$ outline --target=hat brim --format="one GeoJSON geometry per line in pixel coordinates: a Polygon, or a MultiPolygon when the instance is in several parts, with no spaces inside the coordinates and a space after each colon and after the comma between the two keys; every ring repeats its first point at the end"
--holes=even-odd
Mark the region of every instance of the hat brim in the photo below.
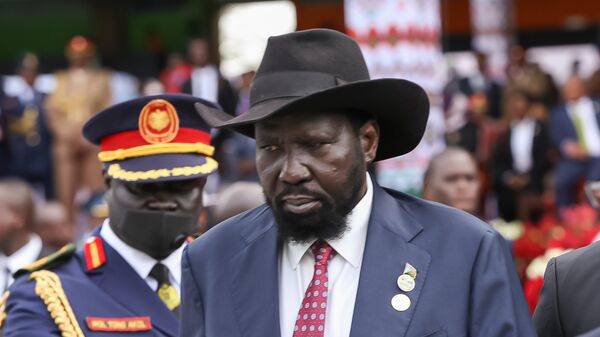
{"type": "Polygon", "coordinates": [[[183,153],[185,154],[164,154],[132,158],[120,161],[116,161],[105,163],[106,174],[113,179],[130,182],[141,183],[184,180],[197,178],[206,176],[216,170],[218,166],[217,162],[212,158],[201,155],[183,153]]]}
{"type": "Polygon", "coordinates": [[[254,123],[264,120],[274,115],[294,111],[313,111],[317,110],[330,111],[358,110],[369,113],[377,120],[380,130],[380,142],[375,161],[383,160],[405,154],[413,150],[419,143],[425,130],[429,113],[429,101],[426,93],[421,87],[410,81],[399,79],[377,79],[353,82],[321,91],[305,96],[270,99],[253,105],[248,111],[238,116],[233,117],[221,111],[204,106],[196,107],[198,112],[209,125],[216,128],[230,128],[250,137],[254,137],[254,123]]]}

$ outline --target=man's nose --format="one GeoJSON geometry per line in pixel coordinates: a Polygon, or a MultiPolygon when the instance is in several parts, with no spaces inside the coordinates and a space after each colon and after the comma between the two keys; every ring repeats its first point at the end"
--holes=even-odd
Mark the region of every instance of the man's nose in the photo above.
{"type": "Polygon", "coordinates": [[[293,153],[286,156],[283,161],[283,165],[280,172],[279,177],[280,180],[289,184],[295,185],[301,183],[310,179],[311,174],[309,169],[304,165],[300,159],[301,158],[293,153]]]}

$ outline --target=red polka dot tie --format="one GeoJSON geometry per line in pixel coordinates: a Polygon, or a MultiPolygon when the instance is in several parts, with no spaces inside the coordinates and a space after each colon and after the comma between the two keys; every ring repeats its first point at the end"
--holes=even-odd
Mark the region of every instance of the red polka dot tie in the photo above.
{"type": "Polygon", "coordinates": [[[328,275],[327,266],[328,262],[335,252],[331,246],[326,242],[318,241],[311,247],[315,260],[314,272],[313,277],[306,291],[301,307],[299,311],[294,329],[293,337],[324,337],[324,332],[327,303],[328,289],[328,275]]]}

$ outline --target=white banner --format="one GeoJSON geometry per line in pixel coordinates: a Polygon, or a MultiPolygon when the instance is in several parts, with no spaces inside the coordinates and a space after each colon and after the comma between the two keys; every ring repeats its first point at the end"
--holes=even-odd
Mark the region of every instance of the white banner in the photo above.
{"type": "Polygon", "coordinates": [[[426,133],[420,145],[410,154],[378,163],[378,180],[381,185],[399,190],[418,194],[421,190],[423,173],[431,156],[443,149],[444,122],[440,103],[441,92],[445,82],[444,63],[441,50],[440,33],[441,26],[439,0],[345,0],[345,15],[347,32],[359,42],[372,78],[403,78],[419,84],[428,92],[432,105],[426,133]]]}

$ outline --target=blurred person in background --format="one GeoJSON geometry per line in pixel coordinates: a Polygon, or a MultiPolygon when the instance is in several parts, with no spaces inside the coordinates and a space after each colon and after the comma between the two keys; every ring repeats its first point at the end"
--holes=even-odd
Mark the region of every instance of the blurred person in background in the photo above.
{"type": "Polygon", "coordinates": [[[44,246],[57,250],[68,244],[73,242],[75,238],[74,233],[74,226],[69,223],[69,218],[66,209],[61,203],[55,201],[51,202],[41,203],[37,205],[35,214],[36,218],[35,223],[35,231],[40,237],[44,246]]]}
{"type": "Polygon", "coordinates": [[[9,96],[7,95],[0,99],[0,107],[7,122],[7,138],[10,156],[8,175],[22,178],[30,184],[47,199],[54,199],[55,195],[54,186],[53,165],[51,153],[52,140],[48,125],[46,110],[44,106],[46,95],[37,90],[34,85],[38,75],[39,63],[38,57],[32,53],[26,53],[18,59],[16,73],[22,80],[21,90],[9,96]]]}
{"type": "MultiPolygon", "coordinates": [[[[219,104],[225,112],[231,115],[235,115],[237,106],[237,94],[228,80],[223,77],[219,70],[218,65],[212,62],[211,57],[210,43],[208,39],[202,36],[194,36],[189,39],[187,46],[187,52],[189,61],[192,67],[190,77],[182,86],[182,92],[219,104]]],[[[228,130],[213,130],[214,134],[212,143],[215,148],[215,159],[220,163],[218,173],[209,177],[205,191],[211,197],[216,195],[221,185],[220,178],[221,174],[228,175],[228,172],[237,170],[236,166],[231,167],[228,163],[224,143],[231,138],[233,133],[228,130]]]]}
{"type": "Polygon", "coordinates": [[[493,184],[497,197],[499,215],[504,221],[523,220],[531,220],[532,215],[538,219],[541,211],[542,196],[544,188],[544,178],[550,167],[549,155],[550,143],[547,125],[535,118],[532,108],[532,98],[525,91],[515,90],[508,101],[509,106],[508,113],[509,126],[505,133],[500,136],[496,145],[492,167],[493,173],[493,184]]]}
{"type": "Polygon", "coordinates": [[[214,223],[217,224],[233,216],[253,208],[257,207],[265,202],[265,200],[262,188],[258,182],[253,183],[249,182],[236,182],[226,187],[220,191],[217,197],[213,212],[214,223]]]}
{"type": "Polygon", "coordinates": [[[211,54],[209,42],[205,37],[192,37],[188,42],[188,57],[192,67],[190,77],[182,86],[182,92],[213,102],[217,103],[222,107],[224,111],[230,114],[235,114],[237,103],[237,94],[229,82],[221,74],[217,65],[211,62],[211,54]]]}
{"type": "Polygon", "coordinates": [[[458,81],[458,90],[468,97],[470,97],[476,93],[483,93],[487,99],[487,115],[493,119],[498,119],[502,117],[501,108],[502,86],[490,76],[488,66],[487,55],[481,52],[475,52],[475,55],[477,63],[477,72],[470,76],[463,78],[458,81]]]}
{"type": "Polygon", "coordinates": [[[541,69],[538,64],[527,61],[527,50],[522,46],[515,44],[510,47],[508,58],[509,63],[507,67],[507,77],[504,89],[503,99],[504,113],[509,106],[507,102],[513,90],[523,90],[529,94],[535,100],[543,103],[547,108],[551,108],[557,103],[559,96],[557,88],[551,75],[541,69]]]}
{"type": "Polygon", "coordinates": [[[554,172],[556,193],[556,204],[558,209],[566,207],[575,203],[575,190],[581,180],[600,180],[600,109],[597,102],[587,96],[584,81],[576,75],[572,75],[565,83],[562,90],[563,102],[552,111],[550,119],[550,136],[553,143],[560,151],[560,161],[554,172]]]}
{"type": "Polygon", "coordinates": [[[12,275],[18,270],[49,254],[54,250],[45,246],[39,236],[34,233],[35,227],[35,206],[32,191],[29,185],[24,181],[17,178],[5,178],[0,180],[0,291],[4,292],[8,287],[14,281],[12,275]]]}
{"type": "Polygon", "coordinates": [[[55,169],[56,185],[58,200],[66,206],[70,220],[74,219],[75,211],[74,199],[77,192],[82,188],[89,192],[93,192],[102,188],[103,184],[100,164],[97,159],[98,148],[85,140],[81,133],[81,129],[85,121],[94,114],[111,104],[110,85],[110,73],[95,66],[96,49],[95,44],[88,38],[81,36],[75,36],[67,43],[65,51],[69,64],[68,69],[60,71],[55,74],[56,82],[56,89],[48,98],[47,104],[50,129],[54,137],[53,150],[55,169]]]}
{"type": "Polygon", "coordinates": [[[161,81],[165,87],[165,93],[181,93],[183,84],[190,78],[192,69],[191,65],[187,63],[180,53],[173,52],[168,55],[167,59],[166,68],[161,71],[160,76],[161,81]]]}
{"type": "Polygon", "coordinates": [[[438,202],[449,206],[454,207],[479,217],[479,203],[481,183],[476,163],[472,155],[464,149],[456,147],[449,147],[433,157],[430,161],[424,176],[423,197],[424,199],[438,202]]]}
{"type": "MultiPolygon", "coordinates": [[[[0,177],[5,177],[8,173],[10,156],[8,138],[8,121],[4,112],[0,109],[0,177]]],[[[3,88],[4,84],[4,80],[0,75],[0,101],[5,97],[3,88]]]]}
{"type": "Polygon", "coordinates": [[[162,82],[155,78],[147,78],[142,84],[142,88],[141,90],[142,96],[150,96],[164,94],[165,92],[165,88],[162,82]]]}

